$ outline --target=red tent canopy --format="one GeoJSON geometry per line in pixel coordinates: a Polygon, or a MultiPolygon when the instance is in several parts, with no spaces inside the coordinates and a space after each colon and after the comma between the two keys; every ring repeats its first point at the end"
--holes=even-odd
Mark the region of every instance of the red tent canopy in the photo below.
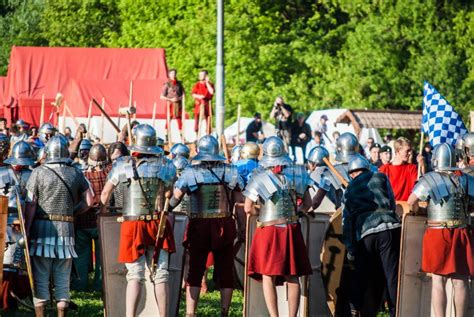
{"type": "MultiPolygon", "coordinates": [[[[21,99],[36,100],[41,100],[43,94],[46,99],[54,99],[57,93],[65,90],[71,79],[100,81],[101,80],[121,80],[128,83],[132,80],[166,80],[167,72],[165,53],[164,49],[135,49],[113,48],[67,48],[45,47],[19,47],[13,46],[11,53],[8,74],[2,99],[4,107],[18,107],[21,99]]],[[[113,87],[109,87],[111,93],[104,91],[103,96],[110,96],[118,91],[113,87]]],[[[150,113],[154,103],[143,105],[148,107],[144,113],[150,113]]],[[[134,99],[138,101],[139,91],[134,92],[134,99]]],[[[38,121],[39,113],[32,118],[38,121]]],[[[129,102],[127,97],[123,102],[129,102]]],[[[26,101],[25,106],[30,103],[26,101]]]]}
{"type": "MultiPolygon", "coordinates": [[[[75,116],[80,117],[87,117],[90,102],[93,97],[98,103],[102,103],[102,98],[104,98],[106,112],[111,116],[118,116],[118,108],[128,106],[130,90],[130,81],[122,80],[82,80],[72,79],[63,92],[64,100],[75,116]]],[[[154,103],[157,102],[156,114],[156,118],[166,118],[166,103],[159,98],[166,78],[155,80],[133,80],[133,101],[137,106],[137,117],[148,118],[152,116],[154,103]]],[[[99,109],[94,105],[92,108],[92,114],[97,116],[101,114],[99,109]]]]}

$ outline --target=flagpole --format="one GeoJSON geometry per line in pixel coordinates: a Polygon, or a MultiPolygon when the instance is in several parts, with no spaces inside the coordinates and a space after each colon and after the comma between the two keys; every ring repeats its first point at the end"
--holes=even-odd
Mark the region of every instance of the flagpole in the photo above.
{"type": "MultiPolygon", "coordinates": [[[[421,131],[420,139],[419,150],[419,155],[422,155],[424,140],[424,131],[421,131]]],[[[421,175],[421,168],[422,168],[421,164],[418,164],[418,174],[417,178],[419,179],[421,175]]]]}

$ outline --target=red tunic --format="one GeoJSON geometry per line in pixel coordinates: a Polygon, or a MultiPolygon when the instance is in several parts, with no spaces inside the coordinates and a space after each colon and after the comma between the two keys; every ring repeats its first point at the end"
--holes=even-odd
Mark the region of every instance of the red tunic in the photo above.
{"type": "Polygon", "coordinates": [[[278,285],[283,282],[282,276],[302,276],[312,274],[312,271],[307,249],[301,231],[301,227],[299,223],[294,224],[290,224],[284,227],[276,226],[268,226],[257,228],[253,237],[248,263],[248,275],[253,278],[260,280],[262,275],[281,277],[277,281],[278,285]]]}
{"type": "MultiPolygon", "coordinates": [[[[144,254],[144,252],[147,246],[154,246],[159,224],[159,220],[153,221],[126,221],[121,224],[119,257],[118,260],[121,263],[131,263],[135,261],[144,254]]],[[[167,220],[164,236],[163,249],[170,253],[175,253],[175,244],[172,227],[169,221],[167,220]]]]}
{"type": "Polygon", "coordinates": [[[423,240],[422,263],[422,271],[445,276],[456,274],[467,276],[474,276],[474,232],[472,228],[428,228],[425,232],[423,240]]]}
{"type": "Polygon", "coordinates": [[[379,169],[379,171],[387,175],[391,184],[394,194],[395,200],[407,201],[413,189],[418,178],[418,173],[416,164],[405,164],[401,165],[383,164],[379,169]]]}

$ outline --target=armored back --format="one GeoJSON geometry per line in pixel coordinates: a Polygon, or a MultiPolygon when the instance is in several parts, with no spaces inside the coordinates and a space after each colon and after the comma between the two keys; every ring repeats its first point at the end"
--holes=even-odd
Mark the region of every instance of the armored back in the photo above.
{"type": "Polygon", "coordinates": [[[261,204],[259,216],[259,220],[263,225],[267,222],[285,218],[290,219],[296,215],[295,210],[295,206],[293,202],[293,198],[290,196],[290,192],[288,188],[284,189],[280,189],[268,200],[261,204]]]}
{"type": "Polygon", "coordinates": [[[220,184],[217,183],[213,184],[201,184],[197,190],[191,195],[190,199],[191,215],[195,217],[206,218],[216,217],[220,216],[225,217],[230,215],[229,208],[229,203],[230,193],[228,193],[226,188],[220,184]]]}

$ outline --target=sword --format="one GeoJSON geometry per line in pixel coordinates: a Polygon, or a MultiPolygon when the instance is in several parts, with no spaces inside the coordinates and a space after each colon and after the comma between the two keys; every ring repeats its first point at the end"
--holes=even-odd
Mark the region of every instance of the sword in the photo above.
{"type": "Polygon", "coordinates": [[[169,207],[170,197],[170,193],[167,193],[166,196],[164,208],[160,215],[160,219],[157,234],[156,236],[154,249],[151,266],[150,267],[150,279],[152,283],[156,273],[158,257],[161,250],[163,246],[165,229],[166,229],[166,224],[169,207]]]}
{"type": "Polygon", "coordinates": [[[20,197],[19,192],[17,187],[15,185],[16,197],[16,201],[20,226],[21,233],[24,241],[24,249],[25,259],[27,270],[29,282],[31,289],[31,290],[33,297],[35,296],[34,285],[33,275],[32,271],[30,254],[29,253],[29,248],[28,241],[26,233],[25,224],[23,216],[23,212],[21,204],[19,197],[20,197]]]}

